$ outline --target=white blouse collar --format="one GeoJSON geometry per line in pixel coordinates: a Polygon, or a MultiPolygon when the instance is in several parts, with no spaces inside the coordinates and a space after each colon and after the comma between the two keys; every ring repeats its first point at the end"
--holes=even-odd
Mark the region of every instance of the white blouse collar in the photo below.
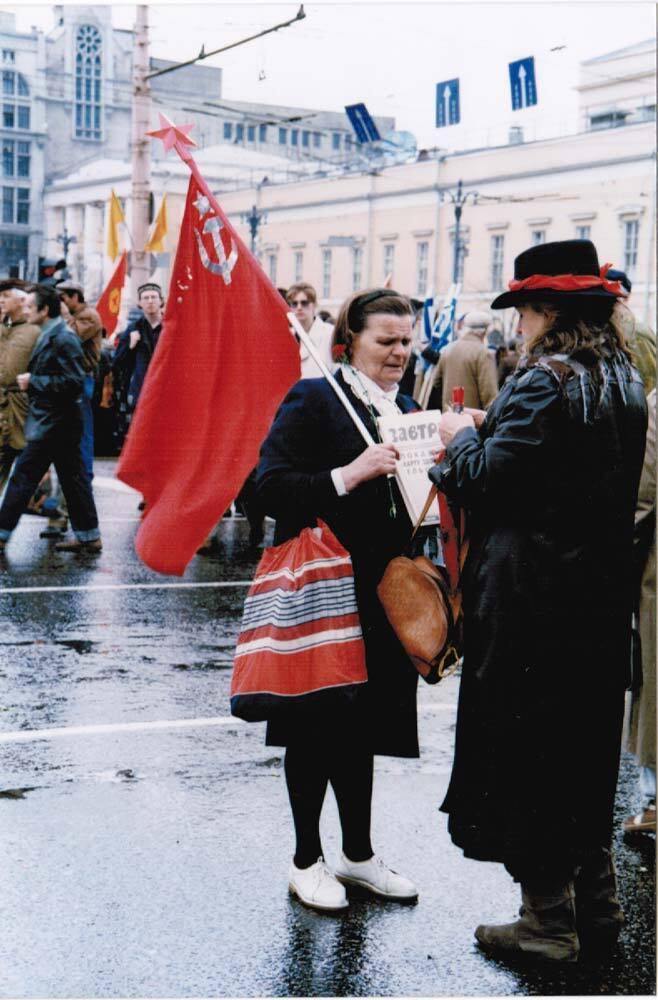
{"type": "Polygon", "coordinates": [[[384,390],[375,382],[361,371],[356,372],[351,366],[345,365],[340,367],[345,380],[363,402],[368,403],[367,395],[376,408],[381,409],[378,404],[384,404],[385,409],[389,410],[393,405],[398,413],[400,411],[395,401],[399,390],[397,385],[390,390],[384,390]]]}

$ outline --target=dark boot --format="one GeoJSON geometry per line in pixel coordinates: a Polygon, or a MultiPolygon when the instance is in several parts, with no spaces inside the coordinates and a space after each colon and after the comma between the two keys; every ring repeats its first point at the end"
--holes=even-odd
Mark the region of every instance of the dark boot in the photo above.
{"type": "Polygon", "coordinates": [[[476,928],[475,936],[482,948],[511,956],[534,957],[552,961],[573,962],[577,960],[580,949],[576,926],[573,882],[563,887],[542,889],[540,894],[525,885],[521,887],[523,904],[520,911],[520,919],[513,923],[504,925],[481,925],[476,928]]]}
{"type": "Polygon", "coordinates": [[[611,949],[616,943],[625,920],[618,897],[616,875],[611,852],[605,848],[601,848],[590,855],[577,874],[574,881],[576,897],[576,915],[578,935],[584,948],[611,949]]]}

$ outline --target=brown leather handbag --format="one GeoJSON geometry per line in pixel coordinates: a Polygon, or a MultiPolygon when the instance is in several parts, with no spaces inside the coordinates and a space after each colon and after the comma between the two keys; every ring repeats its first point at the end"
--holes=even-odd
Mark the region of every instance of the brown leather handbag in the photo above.
{"type": "Polygon", "coordinates": [[[461,596],[459,582],[468,544],[464,537],[464,519],[461,511],[456,522],[444,496],[432,487],[423,511],[414,530],[414,535],[422,523],[431,504],[438,495],[439,501],[442,540],[446,566],[444,571],[423,555],[413,558],[398,555],[389,563],[377,588],[377,593],[390,624],[418,672],[427,683],[433,684],[454,671],[461,655],[461,596]]]}

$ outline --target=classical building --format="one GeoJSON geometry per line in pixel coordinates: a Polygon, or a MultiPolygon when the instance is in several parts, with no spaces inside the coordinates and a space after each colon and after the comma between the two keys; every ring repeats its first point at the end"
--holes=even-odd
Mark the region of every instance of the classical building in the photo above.
{"type": "MultiPolygon", "coordinates": [[[[220,144],[201,151],[197,159],[224,208],[247,243],[250,237],[247,216],[255,206],[261,218],[257,248],[262,264],[275,284],[283,287],[303,278],[316,285],[323,305],[333,311],[352,290],[380,283],[390,274],[395,288],[419,298],[431,291],[441,296],[450,286],[455,265],[455,218],[453,202],[460,180],[465,197],[456,265],[461,284],[460,309],[486,306],[512,275],[514,257],[531,243],[574,237],[593,239],[602,258],[626,270],[634,282],[633,307],[652,323],[655,312],[655,222],[656,210],[655,135],[651,102],[656,71],[649,71],[653,41],[597,58],[595,75],[589,62],[583,65],[579,96],[582,128],[571,136],[527,142],[515,133],[506,145],[454,153],[428,150],[410,162],[367,170],[337,172],[249,149],[220,144]],[[623,109],[625,113],[601,122],[601,107],[623,109]]],[[[78,274],[95,265],[95,274],[85,272],[91,286],[100,285],[110,265],[104,252],[105,230],[101,223],[111,186],[126,199],[129,194],[129,168],[126,161],[83,166],[77,173],[51,181],[46,195],[47,233],[52,242],[64,225],[75,232],[78,274]]],[[[153,172],[154,200],[167,190],[170,213],[169,249],[174,249],[187,181],[186,171],[173,155],[155,164],[153,172]]]]}
{"type": "MultiPolygon", "coordinates": [[[[49,181],[43,200],[45,219],[42,245],[46,256],[53,257],[61,251],[60,235],[65,232],[72,241],[67,258],[70,270],[84,285],[90,299],[98,298],[115,265],[106,253],[109,218],[109,194],[113,189],[124,209],[127,227],[120,227],[119,235],[122,248],[131,250],[131,163],[123,159],[106,159],[93,160],[66,175],[49,181]]],[[[195,151],[195,157],[213,191],[258,189],[264,185],[291,182],[313,169],[310,164],[298,163],[287,158],[230,144],[220,144],[195,151]]],[[[189,171],[174,152],[168,158],[154,160],[151,170],[152,215],[157,211],[163,196],[167,195],[169,234],[165,239],[166,251],[151,260],[165,289],[167,285],[171,249],[175,248],[189,180],[189,171]]]]}
{"type": "MultiPolygon", "coordinates": [[[[3,144],[2,233],[0,237],[0,277],[12,267],[34,276],[37,256],[46,254],[41,202],[46,187],[82,168],[102,161],[129,162],[131,143],[133,31],[112,28],[111,5],[54,5],[52,30],[44,33],[34,29],[28,33],[16,32],[15,14],[0,12],[0,43],[3,78],[3,115],[0,134],[3,144]]],[[[315,109],[222,100],[222,69],[198,64],[151,78],[151,87],[154,128],[159,110],[178,120],[195,122],[195,136],[202,149],[221,144],[288,160],[295,164],[313,163],[316,168],[351,159],[357,151],[346,114],[315,109]]],[[[393,118],[375,118],[383,135],[394,127],[393,118]]],[[[153,72],[171,67],[173,63],[153,57],[150,64],[153,72]]],[[[155,162],[165,158],[160,143],[153,143],[152,155],[155,162]]],[[[53,249],[51,240],[47,252],[61,254],[61,243],[53,249]]]]}

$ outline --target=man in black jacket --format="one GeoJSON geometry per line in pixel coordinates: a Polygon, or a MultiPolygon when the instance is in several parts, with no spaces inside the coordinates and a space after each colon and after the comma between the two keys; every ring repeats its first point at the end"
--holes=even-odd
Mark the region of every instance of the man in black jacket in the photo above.
{"type": "Polygon", "coordinates": [[[128,423],[136,406],[150,363],[155,351],[162,328],[163,306],[164,302],[160,286],[155,283],[149,282],[138,288],[138,303],[142,313],[140,318],[119,335],[113,361],[113,370],[120,375],[125,383],[128,423]]]}
{"type": "Polygon", "coordinates": [[[98,553],[102,548],[96,510],[90,483],[81,456],[82,419],[79,404],[84,382],[83,351],[79,339],[66,325],[61,317],[59,297],[53,289],[35,285],[28,295],[26,310],[28,321],[42,327],[26,372],[17,375],[16,379],[19,389],[28,393],[29,405],[25,428],[26,446],[16,462],[0,511],[0,551],[2,551],[35,489],[50,465],[54,464],[67,504],[76,540],[56,543],[56,550],[98,553]]]}

